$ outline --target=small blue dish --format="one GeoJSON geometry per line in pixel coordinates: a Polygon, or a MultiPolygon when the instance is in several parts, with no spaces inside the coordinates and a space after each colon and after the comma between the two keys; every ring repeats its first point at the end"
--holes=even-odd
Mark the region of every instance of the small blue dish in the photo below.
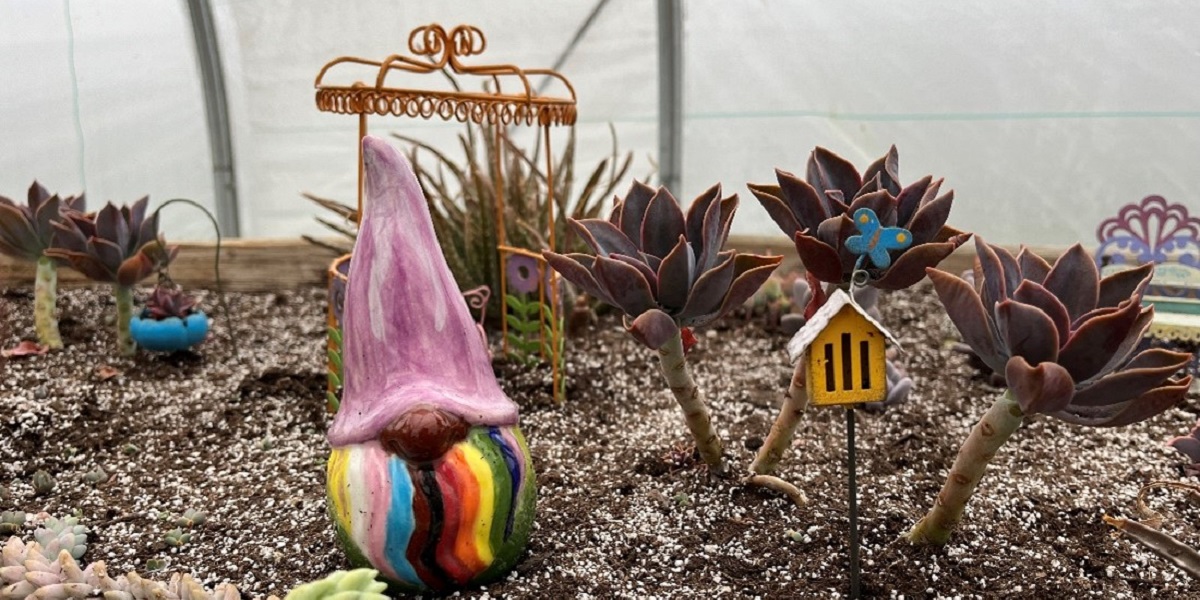
{"type": "Polygon", "coordinates": [[[130,318],[130,334],[139,347],[155,352],[172,352],[185,350],[205,340],[209,329],[209,320],[204,312],[198,311],[182,319],[175,317],[157,320],[141,315],[130,318]]]}

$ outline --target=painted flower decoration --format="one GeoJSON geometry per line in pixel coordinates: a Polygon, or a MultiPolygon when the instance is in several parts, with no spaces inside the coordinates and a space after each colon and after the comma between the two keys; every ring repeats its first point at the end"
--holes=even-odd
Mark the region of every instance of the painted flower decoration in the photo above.
{"type": "Polygon", "coordinates": [[[1010,390],[1025,414],[1044,413],[1072,423],[1094,426],[1121,426],[1145,420],[1176,404],[1186,394],[1192,377],[1171,378],[1190,360],[1187,354],[1155,347],[1133,354],[1153,317],[1153,307],[1143,307],[1140,302],[1154,272],[1152,263],[1101,278],[1095,264],[1079,244],[1074,245],[1052,265],[1025,248],[1015,257],[1003,249],[975,238],[979,260],[974,273],[975,286],[949,273],[929,268],[928,273],[951,320],[982,361],[998,373],[1004,373],[1010,390]]]}
{"type": "Polygon", "coordinates": [[[888,248],[888,259],[864,265],[871,277],[870,285],[887,290],[905,289],[925,277],[925,269],[936,265],[971,236],[945,224],[953,201],[953,191],[938,195],[943,180],[926,176],[907,186],[899,184],[897,152],[894,145],[886,155],[872,163],[861,176],[852,164],[829,150],[819,147],[810,154],[805,181],[780,168],[776,170],[778,185],[749,184],[750,189],[783,232],[793,238],[804,267],[823,281],[838,284],[848,283],[859,257],[847,247],[846,240],[862,233],[852,217],[864,208],[871,209],[878,219],[878,231],[899,226],[912,234],[902,247],[888,248]]]}
{"type": "Polygon", "coordinates": [[[515,254],[507,258],[506,274],[509,285],[514,292],[526,294],[536,292],[538,288],[538,275],[539,267],[538,262],[535,258],[519,254],[515,254]]]}
{"type": "Polygon", "coordinates": [[[705,326],[746,301],[769,277],[782,258],[722,251],[738,201],[736,195],[721,199],[721,186],[716,185],[696,197],[685,215],[670,192],[662,186],[656,190],[636,181],[623,199],[617,201],[608,220],[594,219],[570,220],[571,225],[595,254],[574,253],[565,255],[544,251],[547,262],[568,280],[591,295],[622,310],[631,321],[626,326],[639,341],[655,350],[680,334],[680,327],[705,326]]]}

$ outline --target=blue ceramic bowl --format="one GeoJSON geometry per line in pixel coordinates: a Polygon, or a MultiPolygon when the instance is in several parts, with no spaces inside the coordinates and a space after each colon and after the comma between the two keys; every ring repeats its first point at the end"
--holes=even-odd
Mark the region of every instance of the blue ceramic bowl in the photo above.
{"type": "Polygon", "coordinates": [[[157,352],[171,352],[184,350],[201,342],[205,339],[209,329],[209,321],[205,313],[198,311],[182,319],[175,317],[157,320],[139,315],[132,318],[130,324],[131,337],[142,348],[157,352]]]}

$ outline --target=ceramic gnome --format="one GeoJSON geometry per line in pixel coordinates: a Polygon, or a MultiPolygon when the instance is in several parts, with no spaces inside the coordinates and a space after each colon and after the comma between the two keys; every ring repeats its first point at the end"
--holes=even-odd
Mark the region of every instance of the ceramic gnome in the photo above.
{"type": "Polygon", "coordinates": [[[498,578],[514,565],[526,545],[535,512],[535,480],[527,445],[517,425],[518,409],[498,386],[486,350],[437,243],[427,205],[412,169],[402,154],[379,138],[363,139],[367,199],[350,269],[344,309],[343,334],[344,397],[327,437],[333,449],[328,464],[327,490],[330,509],[344,547],[355,566],[370,566],[407,591],[441,591],[480,584],[498,578]]]}

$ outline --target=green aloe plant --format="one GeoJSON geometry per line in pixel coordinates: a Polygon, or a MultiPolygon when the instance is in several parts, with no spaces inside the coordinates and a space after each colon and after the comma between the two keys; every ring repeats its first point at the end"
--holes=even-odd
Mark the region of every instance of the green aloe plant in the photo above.
{"type": "Polygon", "coordinates": [[[721,199],[721,186],[715,185],[694,200],[685,216],[677,201],[665,187],[654,189],[635,181],[624,198],[614,206],[608,220],[598,219],[569,220],[571,226],[592,252],[563,254],[547,251],[542,256],[565,278],[592,296],[623,311],[629,332],[640,342],[659,353],[662,372],[682,411],[703,461],[718,472],[724,469],[721,441],[711,423],[709,412],[687,367],[683,337],[686,328],[707,325],[744,303],[769,277],[782,258],[723,251],[738,202],[736,195],[721,199]]]}
{"type": "Polygon", "coordinates": [[[976,237],[978,259],[974,286],[959,277],[933,269],[927,271],[951,320],[980,359],[997,372],[1005,373],[1008,389],[985,414],[964,442],[933,508],[906,535],[913,543],[946,544],[993,456],[1018,429],[1027,415],[1043,414],[1082,426],[1113,427],[1135,423],[1152,417],[1178,403],[1188,391],[1192,377],[1172,378],[1189,361],[1189,354],[1154,348],[1133,355],[1153,316],[1153,307],[1142,307],[1142,297],[1153,275],[1152,263],[1100,279],[1096,265],[1078,243],[1052,265],[1025,249],[1015,257],[1000,247],[987,244],[976,237]]]}
{"type": "Polygon", "coordinates": [[[36,264],[34,318],[37,337],[42,344],[53,349],[62,348],[63,344],[59,330],[55,307],[57,296],[57,263],[46,252],[52,245],[55,232],[54,223],[61,221],[65,210],[83,212],[86,203],[84,195],[63,197],[52,195],[35,180],[28,190],[27,203],[22,205],[0,195],[0,253],[36,264]]]}
{"type": "Polygon", "coordinates": [[[507,245],[534,250],[578,251],[584,247],[569,226],[565,217],[588,219],[599,217],[605,201],[627,173],[632,160],[632,152],[620,156],[614,131],[612,154],[598,163],[577,192],[575,172],[575,132],[571,129],[562,155],[554,166],[553,190],[556,218],[554,229],[555,245],[551,248],[544,232],[548,231],[548,181],[540,145],[529,151],[518,146],[506,134],[497,135],[492,129],[469,126],[460,138],[461,159],[457,161],[448,154],[415,139],[396,134],[398,138],[412,145],[409,157],[429,204],[437,235],[453,274],[463,288],[485,285],[498,291],[501,274],[497,253],[496,180],[501,181],[504,198],[504,224],[507,245]],[[433,161],[422,160],[422,153],[432,155],[433,161]]]}
{"type": "Polygon", "coordinates": [[[64,221],[53,223],[56,230],[53,247],[46,250],[47,255],[65,262],[91,280],[113,285],[117,308],[117,337],[119,352],[127,356],[134,354],[136,347],[128,330],[133,308],[132,286],[172,260],[178,252],[178,247],[168,247],[158,231],[158,212],[146,216],[148,198],[144,197],[131,205],[119,207],[110,202],[97,213],[66,212],[64,221]]]}

